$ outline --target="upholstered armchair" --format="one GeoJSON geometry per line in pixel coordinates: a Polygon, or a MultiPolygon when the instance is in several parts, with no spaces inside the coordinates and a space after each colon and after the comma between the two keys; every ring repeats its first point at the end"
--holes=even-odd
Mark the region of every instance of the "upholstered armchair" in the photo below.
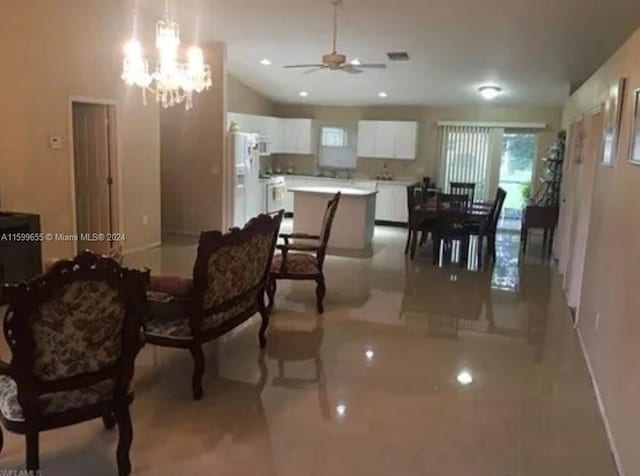
{"type": "Polygon", "coordinates": [[[273,258],[267,289],[269,300],[269,309],[273,308],[277,286],[277,280],[285,279],[296,280],[311,280],[316,282],[316,305],[318,314],[322,314],[324,310],[323,300],[326,293],[326,287],[323,268],[328,243],[334,219],[341,195],[339,191],[328,203],[323,218],[319,235],[303,233],[281,234],[285,244],[276,245],[280,253],[273,258]]]}
{"type": "Polygon", "coordinates": [[[0,420],[6,429],[26,436],[26,467],[35,474],[39,469],[39,432],[102,417],[106,428],[112,428],[117,422],[119,433],[117,457],[119,475],[129,475],[131,471],[129,452],[132,441],[132,427],[129,406],[133,399],[132,381],[135,357],[142,345],[141,327],[148,273],[121,268],[114,260],[83,252],[73,260],[59,260],[48,272],[25,283],[3,286],[3,297],[8,306],[4,320],[4,334],[12,354],[11,363],[0,362],[0,420]]]}
{"type": "Polygon", "coordinates": [[[153,345],[189,349],[194,361],[194,370],[192,378],[193,397],[197,400],[203,397],[202,381],[204,373],[205,363],[202,345],[228,332],[257,313],[261,314],[262,322],[259,333],[260,346],[265,347],[269,315],[264,299],[266,281],[283,215],[283,210],[272,216],[262,215],[252,219],[242,229],[236,228],[225,234],[218,231],[201,232],[192,279],[173,277],[152,277],[148,293],[148,314],[143,322],[147,342],[153,345]]]}

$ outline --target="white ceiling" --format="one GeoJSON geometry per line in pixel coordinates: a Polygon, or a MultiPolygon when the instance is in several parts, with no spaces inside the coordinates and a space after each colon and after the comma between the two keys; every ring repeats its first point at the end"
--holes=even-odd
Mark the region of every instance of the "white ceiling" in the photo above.
{"type": "MultiPolygon", "coordinates": [[[[387,51],[407,51],[412,59],[407,63],[389,63],[387,70],[371,70],[357,76],[337,71],[322,71],[307,75],[300,70],[284,70],[283,63],[317,63],[323,53],[329,52],[332,8],[328,0],[171,0],[172,8],[181,24],[183,42],[188,43],[198,36],[200,41],[221,40],[228,44],[229,70],[243,82],[276,101],[347,105],[392,104],[463,105],[483,102],[476,89],[483,83],[497,83],[505,92],[494,102],[501,104],[561,105],[568,95],[570,83],[585,80],[640,24],[640,0],[346,0],[340,9],[338,49],[349,56],[373,62],[386,61],[387,51]],[[258,63],[265,57],[274,62],[269,68],[258,63]],[[310,97],[303,99],[298,96],[300,90],[308,90],[310,97]],[[377,98],[378,91],[388,91],[388,99],[377,98]]],[[[164,0],[140,0],[145,7],[160,13],[164,0]]]]}

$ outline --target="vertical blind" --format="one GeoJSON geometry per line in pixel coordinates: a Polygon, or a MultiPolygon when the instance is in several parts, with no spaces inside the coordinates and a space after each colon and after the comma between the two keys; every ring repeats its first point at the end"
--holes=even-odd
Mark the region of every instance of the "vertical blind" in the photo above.
{"type": "Polygon", "coordinates": [[[450,182],[467,182],[476,184],[475,193],[476,200],[488,200],[493,194],[492,186],[496,180],[495,173],[499,168],[500,155],[499,146],[496,142],[500,140],[503,130],[491,127],[472,126],[441,126],[440,133],[441,148],[440,165],[440,182],[443,190],[450,191],[450,182]]]}

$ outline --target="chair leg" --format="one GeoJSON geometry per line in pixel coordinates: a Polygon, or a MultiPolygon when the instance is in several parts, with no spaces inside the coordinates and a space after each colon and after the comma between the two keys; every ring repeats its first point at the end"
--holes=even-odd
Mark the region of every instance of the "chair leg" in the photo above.
{"type": "Polygon", "coordinates": [[[437,238],[433,237],[432,239],[433,243],[433,253],[432,263],[433,265],[437,265],[439,260],[440,248],[440,240],[437,238]]]}
{"type": "Polygon", "coordinates": [[[113,429],[115,426],[116,422],[113,413],[109,412],[108,412],[103,415],[102,419],[103,421],[103,425],[105,429],[113,429]]]}
{"type": "Polygon", "coordinates": [[[128,405],[125,403],[118,406],[115,410],[114,415],[118,425],[119,437],[116,456],[117,456],[118,472],[119,476],[129,476],[131,473],[130,450],[133,438],[133,431],[130,413],[128,405]]]}
{"type": "Polygon", "coordinates": [[[316,289],[317,311],[321,315],[324,311],[323,301],[326,293],[326,287],[324,279],[324,276],[320,276],[320,277],[316,279],[317,284],[316,289]]]}
{"type": "Polygon", "coordinates": [[[193,398],[196,400],[201,400],[203,395],[203,390],[202,381],[204,373],[205,363],[204,355],[200,344],[195,344],[189,349],[194,361],[194,370],[192,378],[192,382],[193,398]]]}
{"type": "Polygon", "coordinates": [[[33,472],[35,475],[39,470],[39,434],[37,430],[28,430],[25,435],[26,445],[26,463],[27,471],[33,472]]]}
{"type": "Polygon", "coordinates": [[[274,306],[275,299],[275,295],[277,290],[277,280],[269,277],[267,284],[266,289],[269,300],[267,308],[270,314],[274,306]]]}
{"type": "Polygon", "coordinates": [[[413,232],[410,226],[409,226],[408,230],[406,243],[404,253],[406,255],[408,253],[410,244],[412,239],[412,236],[413,232]]]}
{"type": "Polygon", "coordinates": [[[261,324],[259,332],[259,338],[260,348],[264,348],[267,344],[266,337],[266,332],[269,325],[269,321],[270,313],[265,303],[265,297],[263,292],[258,300],[258,304],[259,312],[261,316],[261,324]]]}
{"type": "Polygon", "coordinates": [[[411,245],[411,253],[410,257],[413,261],[414,258],[418,240],[418,234],[417,230],[414,230],[412,234],[411,245]]]}
{"type": "Polygon", "coordinates": [[[478,270],[482,270],[483,268],[482,264],[483,244],[483,236],[481,233],[478,235],[477,246],[477,264],[478,270]]]}
{"type": "Polygon", "coordinates": [[[495,265],[496,259],[496,239],[495,234],[491,234],[488,238],[489,251],[490,251],[492,261],[495,265]]]}

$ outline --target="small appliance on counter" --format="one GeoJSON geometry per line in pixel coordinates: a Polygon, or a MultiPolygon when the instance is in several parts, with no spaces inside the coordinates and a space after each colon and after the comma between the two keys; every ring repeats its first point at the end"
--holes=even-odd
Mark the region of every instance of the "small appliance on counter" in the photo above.
{"type": "Polygon", "coordinates": [[[379,180],[388,181],[392,181],[393,179],[393,174],[388,170],[387,163],[385,162],[382,169],[381,173],[376,176],[376,179],[379,180]]]}

